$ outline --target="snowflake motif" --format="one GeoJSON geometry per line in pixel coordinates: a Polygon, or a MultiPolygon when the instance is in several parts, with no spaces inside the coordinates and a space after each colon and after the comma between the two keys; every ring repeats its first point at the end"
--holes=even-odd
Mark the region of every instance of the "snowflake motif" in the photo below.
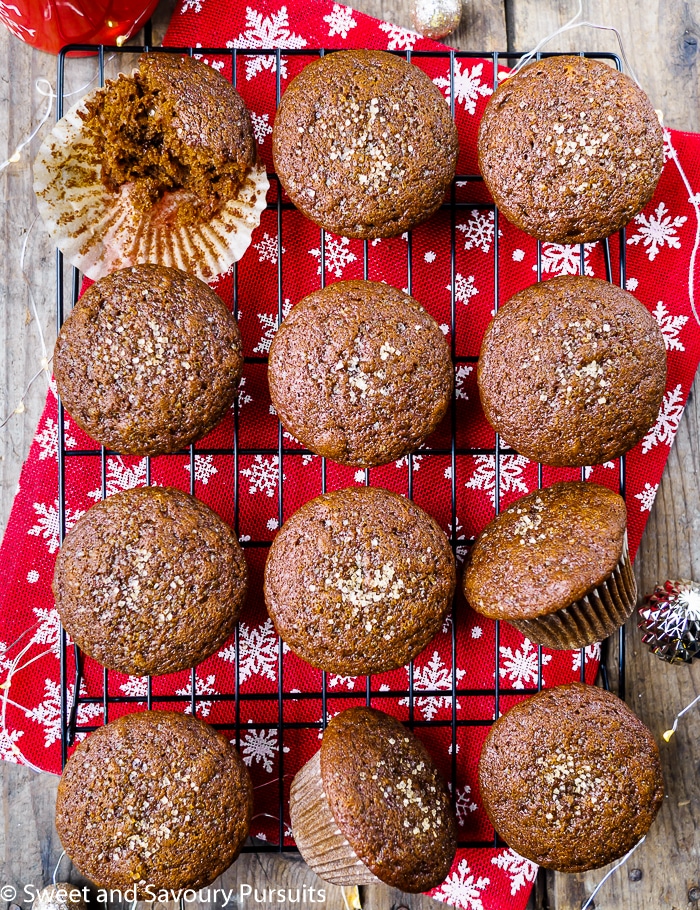
{"type": "MultiPolygon", "coordinates": [[[[524,469],[529,463],[528,459],[520,455],[502,455],[500,459],[500,474],[499,495],[503,497],[504,493],[512,492],[528,493],[528,487],[522,475],[524,469]]],[[[480,490],[488,494],[492,505],[495,509],[495,455],[476,455],[475,460],[475,469],[472,475],[465,485],[468,489],[480,490]]]]}
{"type": "Polygon", "coordinates": [[[464,910],[483,910],[481,894],[490,883],[490,878],[480,876],[476,878],[472,873],[466,859],[461,859],[455,871],[451,873],[438,889],[430,893],[432,897],[449,905],[464,908],[464,910]]]}
{"type": "MultiPolygon", "coordinates": [[[[122,456],[108,458],[105,481],[106,487],[106,495],[110,496],[122,490],[132,489],[137,487],[146,485],[147,477],[147,461],[145,457],[136,464],[132,466],[125,465],[122,456]]],[[[96,501],[102,500],[102,490],[99,488],[88,493],[88,497],[96,501]]]]}
{"type": "Polygon", "coordinates": [[[266,136],[272,133],[272,128],[269,123],[269,114],[265,113],[260,115],[252,111],[250,111],[251,119],[255,140],[259,145],[263,145],[266,136]]]}
{"type": "Polygon", "coordinates": [[[240,471],[250,482],[249,491],[250,495],[260,492],[270,497],[274,496],[279,478],[279,457],[256,455],[253,463],[247,468],[240,471]]]}
{"type": "Polygon", "coordinates": [[[279,520],[276,518],[269,518],[266,524],[267,529],[273,531],[278,529],[279,525],[279,520]]]}
{"type": "MultiPolygon", "coordinates": [[[[584,474],[585,480],[589,480],[594,470],[594,466],[584,466],[584,474]]],[[[612,460],[607,462],[603,463],[602,468],[607,469],[615,469],[615,464],[612,460]]]]}
{"type": "Polygon", "coordinates": [[[120,689],[125,695],[145,700],[137,702],[137,704],[143,704],[147,697],[148,691],[148,677],[129,677],[126,682],[120,685],[120,689]]]}
{"type": "Polygon", "coordinates": [[[39,572],[33,569],[28,572],[26,577],[28,583],[32,584],[36,583],[39,579],[39,572]]]}
{"type": "MultiPolygon", "coordinates": [[[[463,233],[465,238],[465,250],[479,249],[486,253],[490,251],[494,238],[494,212],[490,210],[482,211],[474,208],[470,213],[468,221],[457,225],[457,229],[463,233]]],[[[499,238],[503,233],[499,228],[499,238]]]]}
{"type": "Polygon", "coordinates": [[[429,264],[435,261],[436,257],[436,252],[432,251],[426,251],[424,255],[424,261],[429,264]]]}
{"type": "Polygon", "coordinates": [[[640,512],[651,512],[658,490],[659,483],[652,485],[646,481],[644,490],[634,496],[640,501],[640,512]]]}
{"type": "MultiPolygon", "coordinates": [[[[356,256],[349,248],[349,239],[344,237],[336,239],[326,235],[325,246],[325,264],[327,271],[333,274],[338,278],[342,277],[344,269],[352,262],[356,261],[356,256]]],[[[321,275],[321,253],[320,249],[314,249],[309,251],[311,255],[318,259],[319,264],[317,270],[317,274],[321,275]]]]}
{"type": "MultiPolygon", "coordinates": [[[[243,683],[253,676],[257,676],[275,681],[277,677],[278,647],[279,640],[274,630],[272,622],[269,618],[259,626],[251,628],[244,623],[239,623],[239,682],[243,683]]],[[[236,647],[232,644],[219,653],[220,657],[235,664],[236,656],[236,647]]]]}
{"type": "MultiPolygon", "coordinates": [[[[448,531],[450,539],[454,539],[456,542],[466,540],[466,537],[464,533],[459,533],[463,531],[463,527],[456,517],[456,524],[453,533],[453,527],[451,523],[448,523],[448,531]]],[[[455,549],[455,555],[458,562],[462,563],[468,551],[468,546],[464,544],[460,545],[458,542],[455,549]]],[[[444,626],[442,632],[449,631],[444,626]]],[[[450,471],[450,479],[451,477],[451,469],[450,471]]],[[[448,618],[451,620],[451,617],[445,617],[448,618]]]]}
{"type": "MultiPolygon", "coordinates": [[[[455,809],[458,823],[461,827],[465,825],[470,814],[477,810],[478,806],[471,798],[471,787],[465,784],[462,788],[456,788],[455,809]]],[[[452,788],[450,783],[450,791],[452,788]]]]}
{"type": "Polygon", "coordinates": [[[359,468],[354,475],[354,479],[356,483],[365,483],[365,471],[359,468]]]}
{"type": "MultiPolygon", "coordinates": [[[[438,651],[434,651],[431,659],[423,668],[413,667],[413,685],[415,690],[452,690],[452,671],[444,665],[438,651]]],[[[424,696],[414,698],[414,703],[422,713],[425,720],[431,721],[440,709],[452,707],[452,696],[445,696],[424,696]]],[[[458,682],[465,676],[465,671],[456,668],[455,675],[458,682]]],[[[401,705],[409,705],[409,698],[403,698],[397,703],[401,705]]],[[[456,708],[460,709],[460,704],[456,701],[456,708]]]]}
{"type": "Polygon", "coordinates": [[[416,42],[423,37],[418,33],[407,29],[405,29],[387,22],[383,22],[379,25],[379,29],[388,35],[388,39],[387,50],[405,50],[412,51],[416,42]]]}
{"type": "Polygon", "coordinates": [[[481,638],[483,634],[483,629],[479,626],[474,626],[471,631],[471,635],[472,639],[477,639],[481,638]]]}
{"type": "MultiPolygon", "coordinates": [[[[198,60],[200,60],[207,65],[218,72],[222,71],[224,67],[224,61],[211,61],[206,57],[201,54],[193,54],[193,57],[198,60]]],[[[202,47],[202,43],[198,42],[194,45],[198,48],[202,47]]]]}
{"type": "MultiPolygon", "coordinates": [[[[44,460],[48,458],[56,459],[58,454],[58,441],[59,437],[58,424],[50,418],[47,418],[43,428],[37,432],[35,439],[40,448],[39,456],[39,460],[44,460]]],[[[64,442],[66,448],[75,448],[77,444],[76,438],[68,434],[70,424],[68,420],[64,420],[64,442]]]]}
{"type": "MultiPolygon", "coordinates": [[[[465,62],[463,71],[459,61],[455,60],[454,67],[454,78],[455,104],[463,103],[466,110],[470,115],[474,115],[479,96],[490,96],[493,92],[492,87],[481,81],[481,77],[483,69],[483,63],[475,64],[469,71],[469,66],[465,62]]],[[[450,76],[434,77],[433,81],[437,86],[445,91],[447,101],[450,102],[450,76]]]]}
{"type": "MultiPolygon", "coordinates": [[[[418,471],[420,468],[420,464],[423,460],[425,456],[417,453],[408,454],[398,459],[395,463],[395,466],[398,470],[405,467],[408,468],[410,458],[412,466],[414,471],[418,471]]],[[[424,449],[426,445],[422,444],[419,448],[424,449]]],[[[364,480],[364,473],[363,475],[363,482],[364,480]]]]}
{"type": "Polygon", "coordinates": [[[31,642],[41,645],[51,645],[51,651],[58,660],[60,657],[60,638],[61,624],[59,614],[55,608],[48,609],[40,607],[34,607],[33,611],[38,621],[38,626],[32,638],[31,642]]]}
{"type": "Polygon", "coordinates": [[[244,375],[240,380],[238,389],[237,394],[237,398],[238,406],[241,407],[252,402],[253,400],[252,396],[244,389],[246,382],[246,378],[244,375]]]}
{"type": "MultiPolygon", "coordinates": [[[[226,47],[243,49],[272,48],[292,49],[305,47],[308,41],[290,30],[287,8],[283,6],[270,16],[265,16],[250,7],[246,7],[246,29],[235,39],[226,43],[226,47]]],[[[274,74],[277,68],[275,55],[260,55],[246,58],[246,79],[249,81],[264,70],[269,70],[274,74]]],[[[280,75],[283,79],[287,77],[287,60],[280,56],[280,75]]]]}
{"type": "Polygon", "coordinates": [[[0,732],[0,760],[18,764],[22,764],[22,754],[16,744],[17,740],[24,735],[24,731],[2,729],[0,732]]]}
{"type": "MultiPolygon", "coordinates": [[[[219,473],[213,462],[213,455],[201,455],[195,454],[194,459],[194,473],[195,481],[200,481],[203,485],[207,485],[210,479],[213,475],[219,473]]],[[[183,466],[186,471],[191,472],[191,465],[189,461],[183,466]]]]}
{"type": "MultiPolygon", "coordinates": [[[[217,694],[214,686],[215,682],[215,678],[214,674],[210,674],[204,679],[196,675],[195,696],[208,695],[217,694]]],[[[195,705],[198,716],[207,717],[211,711],[212,701],[201,701],[197,700],[195,705]]],[[[192,681],[190,680],[186,686],[176,690],[177,695],[190,697],[192,693],[192,681]]],[[[184,708],[184,713],[188,714],[192,714],[192,705],[190,700],[184,708]]]]}
{"type": "Polygon", "coordinates": [[[521,249],[518,248],[513,251],[512,256],[513,261],[520,262],[524,260],[525,256],[525,252],[521,249]]]}
{"type": "MultiPolygon", "coordinates": [[[[470,298],[476,295],[478,291],[474,285],[474,276],[465,277],[458,272],[455,277],[455,300],[468,305],[470,298]]],[[[447,285],[446,289],[451,292],[451,286],[447,285]]]]}
{"type": "Polygon", "coordinates": [[[538,870],[538,865],[521,856],[509,847],[501,853],[491,858],[491,863],[506,872],[510,879],[510,890],[512,897],[527,884],[535,881],[538,870]]]}
{"type": "Polygon", "coordinates": [[[655,446],[661,443],[671,446],[675,437],[684,409],[682,387],[680,382],[674,390],[666,392],[655,424],[642,441],[642,453],[646,454],[655,446]]]}
{"type": "Polygon", "coordinates": [[[455,395],[456,399],[468,400],[468,395],[464,388],[466,379],[474,371],[474,366],[470,364],[459,364],[456,369],[455,376],[455,395]]]}
{"type": "MultiPolygon", "coordinates": [[[[33,709],[25,711],[26,718],[44,726],[44,733],[45,747],[48,748],[61,738],[61,688],[59,682],[45,678],[44,700],[33,709]]],[[[78,707],[76,715],[78,725],[87,725],[90,720],[102,715],[102,704],[90,703],[81,703],[78,707]]],[[[67,698],[66,702],[67,710],[72,708],[75,686],[70,684],[66,693],[67,698]]],[[[80,741],[86,737],[86,732],[80,732],[76,734],[76,741],[80,741]]],[[[80,696],[87,695],[84,680],[80,688],[80,696]]]]}
{"type": "MultiPolygon", "coordinates": [[[[261,263],[268,261],[275,266],[278,261],[278,242],[277,238],[270,235],[265,231],[260,242],[253,245],[258,252],[259,262],[261,263]]],[[[286,251],[283,246],[280,251],[284,254],[286,251]]]]}
{"type": "Polygon", "coordinates": [[[676,235],[677,230],[687,221],[687,216],[679,216],[671,217],[665,204],[660,201],[654,213],[647,217],[643,212],[634,217],[635,224],[639,225],[638,232],[627,240],[628,245],[638,245],[641,241],[650,262],[654,261],[660,248],[666,246],[670,249],[679,249],[681,245],[679,239],[676,235]]]}
{"type": "MultiPolygon", "coordinates": [[[[580,245],[564,245],[545,242],[542,246],[542,273],[557,275],[580,275],[580,245]]],[[[589,253],[594,248],[594,243],[585,243],[584,248],[584,273],[589,276],[594,276],[593,269],[589,262],[589,253]]],[[[533,272],[537,270],[537,264],[532,267],[533,272]]]]}
{"type": "Polygon", "coordinates": [[[357,23],[352,16],[353,10],[347,7],[334,2],[332,12],[322,18],[329,26],[328,36],[340,35],[345,41],[349,31],[357,26],[357,23]]]}
{"type": "MultiPolygon", "coordinates": [[[[598,661],[600,658],[601,650],[601,646],[599,642],[597,642],[585,647],[585,661],[598,661]]],[[[581,671],[581,653],[580,648],[572,652],[572,672],[576,673],[581,671]]]]}
{"type": "MultiPolygon", "coordinates": [[[[263,329],[263,334],[261,338],[254,348],[254,353],[265,355],[269,353],[272,342],[280,324],[278,313],[272,314],[263,313],[257,315],[263,329]]],[[[286,318],[291,308],[290,299],[285,299],[282,312],[282,319],[286,318]]]]}
{"type": "MultiPolygon", "coordinates": [[[[249,730],[241,739],[240,751],[244,761],[250,767],[254,762],[261,765],[266,772],[271,773],[273,769],[273,764],[275,757],[275,753],[279,751],[277,730],[273,729],[259,730],[249,730]]],[[[288,751],[288,747],[284,747],[283,751],[288,751]]],[[[252,723],[251,718],[248,723],[252,723]]]]}
{"type": "Polygon", "coordinates": [[[666,349],[670,350],[685,351],[685,347],[678,337],[681,330],[688,321],[689,317],[682,315],[672,316],[668,311],[662,301],[659,301],[653,313],[658,323],[663,336],[666,349]]]}
{"type": "Polygon", "coordinates": [[[22,17],[22,12],[13,4],[4,2],[0,0],[0,21],[13,35],[21,40],[26,40],[27,37],[34,37],[36,30],[25,26],[21,23],[16,21],[12,16],[22,17]]]}
{"type": "MultiPolygon", "coordinates": [[[[54,554],[59,548],[59,525],[58,498],[52,506],[42,503],[34,503],[33,507],[37,516],[37,523],[26,532],[32,536],[40,536],[45,540],[50,554],[54,554]]],[[[65,525],[66,533],[85,512],[81,510],[73,510],[66,508],[65,513],[65,525]]]]}
{"type": "MultiPolygon", "coordinates": [[[[499,646],[500,656],[504,659],[505,667],[499,667],[499,677],[506,677],[511,682],[514,689],[523,689],[529,682],[537,686],[538,678],[538,649],[529,639],[525,638],[521,648],[514,650],[506,646],[499,646]]],[[[542,668],[551,661],[552,656],[542,653],[542,668]]]]}
{"type": "Polygon", "coordinates": [[[675,157],[675,150],[672,144],[672,138],[670,130],[664,129],[663,132],[663,142],[664,146],[663,150],[664,156],[664,162],[665,162],[675,157]]]}
{"type": "Polygon", "coordinates": [[[201,13],[205,0],[185,0],[182,4],[180,12],[183,13],[190,11],[197,13],[201,13]]]}
{"type": "Polygon", "coordinates": [[[626,290],[630,292],[634,292],[638,286],[638,280],[632,277],[627,279],[625,283],[626,290]]]}
{"type": "Polygon", "coordinates": [[[350,676],[344,676],[336,674],[331,674],[328,679],[328,683],[329,687],[334,688],[339,686],[344,687],[350,690],[354,689],[357,679],[356,677],[350,676]]]}

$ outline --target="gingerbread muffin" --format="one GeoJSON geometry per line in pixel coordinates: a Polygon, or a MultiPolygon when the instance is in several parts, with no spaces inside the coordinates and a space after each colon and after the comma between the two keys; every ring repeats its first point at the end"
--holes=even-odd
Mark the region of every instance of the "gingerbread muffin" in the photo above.
{"type": "Polygon", "coordinates": [[[663,168],[663,131],[649,98],[630,78],[602,62],[575,56],[554,56],[531,63],[500,85],[487,104],[479,129],[478,148],[480,171],[497,205],[511,222],[541,240],[567,244],[600,240],[626,225],[651,199],[663,168]]]}
{"type": "Polygon", "coordinates": [[[576,683],[547,689],[516,705],[495,723],[485,741],[479,764],[479,782],[483,805],[496,831],[515,852],[542,866],[562,872],[581,872],[603,866],[626,854],[647,833],[662,803],[664,790],[658,749],[650,731],[617,696],[597,688],[576,683]]]}
{"type": "Polygon", "coordinates": [[[362,467],[385,464],[412,452],[435,428],[447,410],[453,386],[453,369],[448,345],[438,325],[412,297],[386,284],[364,281],[346,281],[333,284],[311,294],[294,307],[281,326],[270,349],[268,377],[273,404],[284,427],[309,449],[343,464],[362,467]]]}
{"type": "Polygon", "coordinates": [[[82,650],[108,668],[136,676],[163,674],[191,668],[220,648],[232,632],[247,590],[247,570],[244,555],[231,529],[207,506],[178,489],[145,487],[122,491],[93,506],[69,531],[57,558],[53,586],[57,609],[65,629],[82,650]]]}
{"type": "Polygon", "coordinates": [[[201,60],[164,53],[145,53],[139,58],[138,69],[130,75],[121,74],[90,100],[81,116],[87,132],[101,151],[101,179],[108,192],[117,193],[128,184],[132,205],[138,210],[149,209],[167,193],[179,193],[178,204],[171,214],[180,223],[209,221],[230,200],[235,198],[257,156],[250,115],[239,93],[227,79],[201,60]]]}
{"type": "Polygon", "coordinates": [[[236,859],[248,834],[253,808],[253,789],[248,772],[236,749],[216,730],[192,716],[158,711],[125,715],[90,734],[69,759],[59,784],[56,805],[56,827],[66,853],[84,875],[101,888],[142,892],[149,885],[153,890],[191,888],[196,890],[211,883],[236,859]]]}
{"type": "Polygon", "coordinates": [[[470,550],[463,579],[465,597],[474,610],[493,619],[507,620],[532,641],[557,649],[580,648],[604,639],[624,623],[636,605],[636,585],[627,546],[625,503],[622,497],[605,487],[585,482],[561,482],[523,497],[515,502],[488,524],[470,550]]]}
{"type": "Polygon", "coordinates": [[[666,385],[666,354],[664,340],[656,320],[642,304],[624,290],[599,279],[580,276],[562,276],[535,284],[512,297],[497,313],[484,335],[478,366],[478,384],[483,408],[490,425],[520,454],[549,465],[576,466],[600,464],[623,454],[639,442],[656,420],[666,385]]]}
{"type": "Polygon", "coordinates": [[[54,353],[54,372],[60,397],[74,422],[100,444],[123,453],[146,455],[176,451],[205,435],[219,423],[233,402],[244,362],[238,323],[220,299],[205,283],[180,271],[162,266],[146,264],[114,272],[94,284],[83,294],[59,333],[54,353]]]}
{"type": "Polygon", "coordinates": [[[374,238],[395,236],[426,220],[440,207],[455,173],[458,151],[457,130],[443,95],[422,70],[398,57],[382,51],[355,49],[331,53],[309,64],[288,84],[275,118],[272,141],[275,170],[287,194],[302,213],[327,230],[347,237],[374,238]]]}
{"type": "Polygon", "coordinates": [[[367,707],[354,707],[333,717],[324,733],[321,749],[295,776],[290,791],[290,813],[294,838],[305,861],[324,880],[339,885],[370,884],[382,881],[405,892],[422,892],[438,886],[449,873],[456,848],[456,825],[446,786],[423,744],[394,717],[367,707]]]}
{"type": "Polygon", "coordinates": [[[268,612],[279,635],[294,652],[315,667],[343,675],[360,675],[382,672],[403,666],[423,649],[438,632],[451,605],[456,580],[454,558],[446,536],[434,520],[411,501],[381,488],[352,487],[323,495],[305,504],[286,522],[274,540],[266,562],[264,588],[268,612]]]}

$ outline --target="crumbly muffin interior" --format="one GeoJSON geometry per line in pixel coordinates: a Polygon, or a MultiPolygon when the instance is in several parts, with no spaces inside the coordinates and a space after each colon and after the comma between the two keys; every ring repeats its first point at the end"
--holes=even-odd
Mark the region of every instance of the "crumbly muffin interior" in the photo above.
{"type": "Polygon", "coordinates": [[[108,191],[118,193],[125,184],[131,184],[130,198],[137,211],[148,211],[168,193],[180,192],[172,214],[178,224],[195,224],[210,220],[230,200],[235,197],[244,181],[248,168],[241,162],[228,159],[209,148],[189,144],[178,135],[177,102],[155,85],[149,73],[136,72],[131,76],[121,75],[88,103],[86,112],[83,116],[86,130],[101,153],[101,179],[108,191]]]}

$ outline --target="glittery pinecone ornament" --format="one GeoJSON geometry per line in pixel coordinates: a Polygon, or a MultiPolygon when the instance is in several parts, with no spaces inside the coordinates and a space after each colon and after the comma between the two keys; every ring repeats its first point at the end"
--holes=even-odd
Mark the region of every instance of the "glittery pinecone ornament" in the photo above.
{"type": "Polygon", "coordinates": [[[666,581],[664,585],[657,585],[652,594],[646,596],[644,606],[639,608],[639,627],[642,632],[642,641],[660,658],[670,663],[691,663],[695,657],[700,656],[700,584],[687,580],[666,581]]]}

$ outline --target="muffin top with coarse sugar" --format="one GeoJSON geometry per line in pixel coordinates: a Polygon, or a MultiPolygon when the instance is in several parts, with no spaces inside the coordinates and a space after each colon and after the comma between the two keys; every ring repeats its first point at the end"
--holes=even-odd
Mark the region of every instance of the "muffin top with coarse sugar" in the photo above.
{"type": "Polygon", "coordinates": [[[212,430],[233,403],[243,364],[241,339],[236,321],[219,297],[205,283],[181,271],[159,265],[145,264],[113,272],[95,283],[83,294],[59,333],[54,352],[54,372],[59,393],[72,419],[97,442],[125,454],[154,454],[176,451],[212,430]]]}
{"type": "Polygon", "coordinates": [[[505,441],[522,455],[545,464],[567,466],[602,464],[625,453],[639,442],[656,420],[666,385],[666,354],[663,336],[653,315],[629,293],[603,280],[581,276],[563,276],[537,283],[516,294],[497,313],[484,335],[478,366],[478,385],[486,418],[505,441]]]}
{"type": "Polygon", "coordinates": [[[420,892],[438,886],[449,873],[456,847],[456,826],[446,786],[423,744],[394,717],[368,707],[357,707],[344,711],[333,718],[324,732],[321,750],[321,769],[323,788],[338,827],[362,862],[382,881],[407,892],[420,892]]]}
{"type": "Polygon", "coordinates": [[[343,675],[360,675],[400,668],[419,653],[439,631],[450,607],[455,585],[455,562],[447,537],[435,521],[410,500],[381,488],[352,487],[325,494],[307,503],[290,517],[274,539],[265,568],[265,601],[276,630],[289,647],[312,666],[343,675]]]}
{"type": "Polygon", "coordinates": [[[602,62],[577,56],[555,56],[533,62],[502,83],[489,101],[479,128],[478,146],[480,170],[497,205],[510,221],[538,239],[560,243],[584,242],[602,239],[627,224],[651,199],[663,168],[663,131],[649,98],[630,78],[602,62]]]}
{"type": "Polygon", "coordinates": [[[374,238],[396,236],[428,218],[440,207],[455,172],[458,150],[457,132],[450,110],[438,88],[422,70],[400,58],[382,51],[357,49],[330,53],[306,66],[285,90],[275,120],[272,140],[275,169],[288,196],[307,217],[328,230],[347,237],[374,238]]]}
{"type": "Polygon", "coordinates": [[[78,646],[105,666],[135,676],[169,673],[192,667],[221,647],[232,632],[247,589],[246,560],[232,530],[207,506],[178,489],[147,487],[122,491],[93,506],[69,531],[56,561],[53,590],[62,623],[78,646]]]}
{"type": "Polygon", "coordinates": [[[209,884],[233,862],[247,837],[253,809],[253,790],[248,772],[236,749],[217,731],[192,716],[159,711],[127,714],[90,734],[69,759],[59,783],[56,807],[56,827],[65,851],[81,872],[99,887],[124,890],[132,887],[162,889],[198,888],[209,884]]]}
{"type": "Polygon", "coordinates": [[[268,377],[273,404],[285,428],[310,450],[344,464],[361,467],[384,464],[412,452],[437,425],[447,410],[453,385],[453,370],[448,346],[439,327],[418,302],[404,292],[382,283],[363,281],[343,281],[314,292],[294,307],[282,324],[271,346],[268,377]]]}
{"type": "Polygon", "coordinates": [[[549,614],[572,604],[608,578],[619,562],[625,545],[626,511],[624,500],[610,489],[588,482],[561,482],[522,497],[507,508],[486,527],[470,550],[463,579],[464,593],[471,606],[480,613],[494,619],[526,619],[549,614]]]}
{"type": "Polygon", "coordinates": [[[581,872],[602,866],[625,855],[649,829],[661,805],[664,792],[659,753],[651,732],[617,696],[598,688],[576,683],[547,689],[516,705],[493,725],[485,741],[479,764],[479,784],[484,807],[497,832],[514,851],[542,866],[564,872],[581,872]]]}

